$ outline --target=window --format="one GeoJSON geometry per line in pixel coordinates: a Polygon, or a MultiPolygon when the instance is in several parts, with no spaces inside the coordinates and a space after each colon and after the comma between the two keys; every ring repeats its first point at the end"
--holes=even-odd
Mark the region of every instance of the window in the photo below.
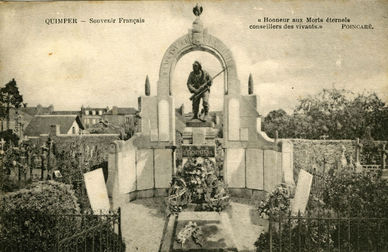
{"type": "Polygon", "coordinates": [[[102,115],[102,112],[104,111],[100,110],[98,112],[99,115],[102,115]]]}
{"type": "Polygon", "coordinates": [[[85,115],[89,115],[89,110],[85,110],[85,115]]]}
{"type": "Polygon", "coordinates": [[[76,130],[75,127],[72,127],[72,134],[76,134],[76,130]]]}
{"type": "Polygon", "coordinates": [[[94,110],[92,110],[92,115],[96,115],[96,111],[94,110]]]}

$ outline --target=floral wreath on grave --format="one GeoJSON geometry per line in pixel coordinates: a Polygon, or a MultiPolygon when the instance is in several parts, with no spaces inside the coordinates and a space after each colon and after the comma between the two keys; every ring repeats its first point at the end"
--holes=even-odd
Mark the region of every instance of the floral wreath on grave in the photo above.
{"type": "Polygon", "coordinates": [[[168,193],[167,204],[167,208],[168,214],[174,214],[178,213],[191,204],[195,205],[194,210],[201,211],[217,211],[219,212],[225,209],[230,203],[230,197],[226,186],[216,175],[216,163],[208,158],[197,157],[195,158],[189,158],[183,167],[184,168],[178,170],[176,176],[172,179],[171,186],[168,193]]]}
{"type": "Polygon", "coordinates": [[[271,216],[273,218],[277,219],[281,215],[286,216],[290,209],[290,200],[292,196],[292,192],[290,187],[285,184],[279,184],[272,192],[267,194],[264,200],[261,201],[258,206],[257,209],[261,217],[267,219],[271,216]]]}

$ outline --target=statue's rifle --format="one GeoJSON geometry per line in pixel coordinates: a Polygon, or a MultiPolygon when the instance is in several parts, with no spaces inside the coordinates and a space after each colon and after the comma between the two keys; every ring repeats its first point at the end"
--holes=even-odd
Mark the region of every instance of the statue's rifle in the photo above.
{"type": "Polygon", "coordinates": [[[194,94],[190,97],[190,100],[195,100],[199,98],[197,97],[199,97],[204,93],[209,90],[209,86],[207,84],[211,82],[218,76],[227,69],[225,68],[222,69],[222,70],[210,79],[207,81],[200,87],[198,92],[194,94]]]}

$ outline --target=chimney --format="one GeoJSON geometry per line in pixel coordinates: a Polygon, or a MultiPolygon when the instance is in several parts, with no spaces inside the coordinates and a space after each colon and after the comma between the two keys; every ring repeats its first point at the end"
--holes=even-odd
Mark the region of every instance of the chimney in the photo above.
{"type": "Polygon", "coordinates": [[[118,107],[117,106],[113,106],[112,109],[112,115],[117,115],[118,113],[118,107]]]}
{"type": "Polygon", "coordinates": [[[51,115],[54,110],[54,106],[52,104],[48,107],[49,113],[49,115],[50,113],[51,115]]]}
{"type": "Polygon", "coordinates": [[[50,137],[55,136],[61,135],[60,134],[60,125],[50,125],[50,130],[49,135],[50,137]]]}
{"type": "Polygon", "coordinates": [[[36,106],[37,112],[36,114],[40,115],[42,110],[42,106],[39,104],[36,106]]]}

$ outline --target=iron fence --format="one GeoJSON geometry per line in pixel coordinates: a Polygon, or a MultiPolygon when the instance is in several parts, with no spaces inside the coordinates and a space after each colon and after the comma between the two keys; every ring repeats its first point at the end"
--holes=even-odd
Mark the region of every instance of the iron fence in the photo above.
{"type": "Polygon", "coordinates": [[[125,251],[125,244],[123,241],[121,233],[121,212],[119,208],[117,211],[101,212],[97,214],[90,211],[83,212],[82,214],[45,214],[41,212],[34,212],[4,213],[0,213],[0,251],[8,252],[17,251],[101,251],[125,251]]]}
{"type": "Polygon", "coordinates": [[[308,212],[302,216],[300,212],[296,215],[289,214],[269,219],[268,232],[262,234],[257,242],[258,251],[328,251],[388,251],[388,218],[371,218],[359,216],[352,217],[346,216],[342,216],[326,211],[315,215],[308,212]]]}

